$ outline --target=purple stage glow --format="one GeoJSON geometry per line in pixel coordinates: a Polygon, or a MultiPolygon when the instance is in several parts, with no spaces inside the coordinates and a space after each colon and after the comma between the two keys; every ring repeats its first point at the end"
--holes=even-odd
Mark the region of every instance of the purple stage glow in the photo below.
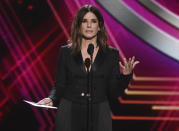
{"type": "MultiPolygon", "coordinates": [[[[145,120],[147,126],[143,130],[155,130],[159,131],[164,129],[168,130],[177,131],[178,129],[177,123],[179,116],[178,110],[152,110],[153,105],[162,105],[170,106],[170,104],[165,104],[165,101],[169,102],[176,101],[176,103],[172,103],[171,105],[177,106],[179,86],[179,62],[161,52],[139,37],[133,32],[110,14],[108,9],[106,9],[96,0],[48,0],[44,1],[40,0],[32,1],[4,0],[0,2],[0,51],[0,70],[0,89],[1,93],[0,98],[0,119],[5,126],[8,125],[8,120],[13,112],[17,113],[13,109],[22,103],[21,108],[22,110],[25,105],[22,101],[24,99],[36,101],[48,96],[49,92],[53,85],[55,77],[58,53],[60,46],[66,44],[70,36],[71,23],[78,9],[85,4],[90,4],[94,5],[100,9],[104,17],[107,34],[109,39],[108,43],[119,50],[120,60],[122,61],[124,57],[128,58],[134,56],[141,62],[137,65],[134,71],[134,77],[130,84],[128,89],[121,97],[115,107],[112,117],[115,122],[114,127],[116,131],[120,129],[129,130],[132,126],[125,127],[125,123],[127,125],[145,120]],[[163,103],[159,104],[159,101],[163,101],[163,103]],[[155,120],[159,118],[161,120],[155,120]],[[166,117],[168,121],[165,121],[166,117]]],[[[146,23],[151,26],[174,39],[179,40],[179,30],[174,26],[155,14],[155,13],[148,9],[137,0],[119,0],[134,14],[146,23]]],[[[33,120],[38,122],[37,126],[32,129],[37,131],[47,130],[51,131],[53,128],[55,117],[55,110],[43,110],[32,107],[27,107],[26,110],[32,110],[32,113],[28,117],[25,113],[23,118],[30,118],[34,115],[33,120]]],[[[170,11],[178,17],[179,15],[179,2],[176,0],[152,0],[165,9],[170,11]]],[[[29,126],[32,121],[29,120],[29,126]]]]}

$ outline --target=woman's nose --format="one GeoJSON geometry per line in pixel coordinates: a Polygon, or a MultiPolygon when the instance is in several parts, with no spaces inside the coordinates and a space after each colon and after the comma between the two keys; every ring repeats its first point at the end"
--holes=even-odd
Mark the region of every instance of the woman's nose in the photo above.
{"type": "Polygon", "coordinates": [[[92,27],[91,26],[91,22],[88,22],[87,25],[88,28],[92,27]]]}

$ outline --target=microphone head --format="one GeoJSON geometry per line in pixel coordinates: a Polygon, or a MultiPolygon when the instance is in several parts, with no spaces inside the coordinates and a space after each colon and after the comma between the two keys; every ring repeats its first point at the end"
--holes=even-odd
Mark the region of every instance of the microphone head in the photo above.
{"type": "Polygon", "coordinates": [[[87,51],[90,56],[92,56],[94,51],[94,46],[91,42],[88,46],[88,47],[87,51]]]}

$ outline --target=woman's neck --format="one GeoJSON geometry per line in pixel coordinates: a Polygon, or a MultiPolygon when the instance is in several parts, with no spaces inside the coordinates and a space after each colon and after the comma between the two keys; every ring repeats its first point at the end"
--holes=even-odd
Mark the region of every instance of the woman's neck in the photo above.
{"type": "Polygon", "coordinates": [[[89,44],[93,44],[95,48],[97,47],[96,38],[90,39],[91,40],[85,39],[83,37],[82,42],[81,49],[87,49],[89,44]]]}

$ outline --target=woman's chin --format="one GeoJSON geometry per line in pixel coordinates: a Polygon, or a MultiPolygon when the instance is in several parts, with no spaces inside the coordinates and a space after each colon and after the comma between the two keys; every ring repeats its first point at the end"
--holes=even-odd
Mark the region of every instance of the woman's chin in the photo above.
{"type": "Polygon", "coordinates": [[[94,38],[98,35],[83,35],[83,38],[89,40],[94,38]]]}

